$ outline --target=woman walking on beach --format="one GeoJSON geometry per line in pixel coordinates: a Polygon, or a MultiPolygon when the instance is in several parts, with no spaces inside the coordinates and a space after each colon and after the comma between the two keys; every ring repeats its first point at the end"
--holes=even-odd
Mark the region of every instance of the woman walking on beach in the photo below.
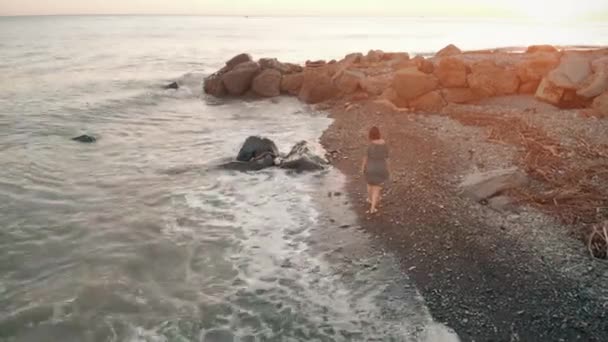
{"type": "Polygon", "coordinates": [[[381,137],[379,129],[374,126],[369,130],[369,137],[370,143],[367,149],[367,152],[363,159],[362,166],[362,172],[365,176],[367,184],[368,195],[367,200],[370,205],[368,213],[373,214],[377,212],[377,208],[379,204],[382,187],[389,178],[388,161],[388,148],[385,141],[381,137]]]}

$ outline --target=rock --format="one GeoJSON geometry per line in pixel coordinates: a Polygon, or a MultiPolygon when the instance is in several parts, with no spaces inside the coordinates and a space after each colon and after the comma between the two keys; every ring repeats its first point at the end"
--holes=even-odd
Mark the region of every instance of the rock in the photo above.
{"type": "Polygon", "coordinates": [[[258,75],[253,79],[252,89],[257,95],[265,97],[272,97],[279,96],[280,92],[282,76],[280,71],[275,69],[265,69],[258,75]]]}
{"type": "Polygon", "coordinates": [[[242,54],[237,55],[232,58],[228,61],[226,63],[226,71],[229,71],[233,69],[238,65],[244,63],[253,61],[251,56],[250,55],[246,53],[242,53],[242,54]]]}
{"type": "Polygon", "coordinates": [[[476,201],[483,201],[495,196],[507,190],[514,189],[523,186],[529,181],[525,174],[514,167],[515,168],[503,169],[468,175],[460,185],[465,195],[476,201]]]}
{"type": "Polygon", "coordinates": [[[423,72],[424,73],[429,74],[433,73],[435,68],[433,63],[429,60],[421,56],[417,56],[413,61],[414,61],[419,71],[423,72]]]}
{"type": "Polygon", "coordinates": [[[392,86],[396,92],[399,98],[406,101],[410,101],[438,88],[439,82],[435,76],[431,74],[426,74],[420,71],[416,68],[408,68],[397,71],[394,76],[392,86]]]}
{"type": "Polygon", "coordinates": [[[455,55],[462,54],[462,52],[459,48],[452,44],[451,44],[438,51],[435,56],[440,57],[451,56],[455,55]]]}
{"type": "Polygon", "coordinates": [[[363,72],[355,70],[345,70],[340,72],[333,77],[333,81],[337,88],[342,92],[348,94],[356,92],[360,87],[360,81],[365,78],[365,74],[363,72]]]}
{"type": "Polygon", "coordinates": [[[523,82],[521,83],[519,88],[518,91],[519,94],[535,94],[537,90],[540,83],[540,80],[535,80],[537,81],[533,81],[523,82]]]}
{"type": "Polygon", "coordinates": [[[72,138],[71,140],[83,143],[92,143],[96,142],[96,138],[92,136],[86,135],[80,135],[80,136],[72,138]]]}
{"type": "Polygon", "coordinates": [[[260,67],[258,63],[252,61],[239,64],[233,69],[227,72],[221,76],[224,85],[228,93],[236,96],[244,94],[248,90],[250,89],[253,79],[260,71],[260,67]]]}
{"type": "Polygon", "coordinates": [[[364,61],[367,63],[377,63],[383,60],[384,52],[381,50],[370,50],[366,56],[365,55],[364,61]]]}
{"type": "Polygon", "coordinates": [[[535,97],[540,100],[554,105],[559,105],[561,101],[562,97],[564,93],[564,89],[559,87],[554,84],[547,78],[543,78],[543,79],[539,85],[537,90],[535,94],[535,97]]]}
{"type": "Polygon", "coordinates": [[[246,139],[237,156],[237,161],[244,162],[248,162],[256,158],[269,154],[273,156],[273,158],[279,155],[278,149],[272,140],[256,136],[251,136],[246,139]]]}
{"type": "Polygon", "coordinates": [[[179,86],[177,82],[173,82],[167,85],[163,86],[163,89],[175,89],[175,90],[179,89],[179,86]]]}
{"type": "Polygon", "coordinates": [[[554,53],[559,52],[558,49],[551,45],[531,45],[526,49],[526,53],[546,52],[549,52],[554,53]]]}
{"type": "Polygon", "coordinates": [[[514,200],[508,196],[500,195],[501,196],[496,196],[489,199],[488,202],[488,206],[493,209],[500,212],[505,212],[514,209],[514,200]]]}
{"type": "Polygon", "coordinates": [[[380,95],[391,85],[393,78],[393,74],[385,74],[381,75],[367,77],[359,81],[360,87],[366,92],[372,95],[380,95]]]}
{"type": "Polygon", "coordinates": [[[339,93],[339,89],[334,84],[330,76],[326,73],[322,71],[315,71],[314,69],[305,71],[302,86],[298,95],[298,98],[305,103],[314,104],[325,101],[334,97],[339,93]]]}
{"type": "Polygon", "coordinates": [[[444,87],[449,88],[460,88],[467,87],[467,67],[463,61],[457,58],[449,57],[440,59],[438,66],[435,70],[435,74],[439,80],[440,84],[444,87]]]}
{"type": "Polygon", "coordinates": [[[220,165],[221,169],[237,171],[245,172],[248,171],[258,171],[275,165],[275,159],[270,153],[266,153],[257,158],[251,160],[246,162],[237,161],[233,161],[220,165]]]}
{"type": "Polygon", "coordinates": [[[293,169],[299,171],[304,171],[323,170],[329,163],[324,158],[312,152],[307,142],[305,141],[299,141],[291,150],[279,163],[279,167],[286,169],[293,169]]]}
{"type": "Polygon", "coordinates": [[[497,66],[492,60],[486,60],[473,64],[471,67],[471,74],[468,75],[467,80],[470,88],[479,95],[487,97],[512,94],[516,93],[519,87],[519,79],[515,71],[497,66]]]}
{"type": "Polygon", "coordinates": [[[519,77],[522,82],[539,81],[559,65],[560,59],[558,54],[542,53],[535,53],[534,55],[528,56],[520,63],[516,67],[517,76],[519,77]]]}
{"type": "Polygon", "coordinates": [[[441,90],[443,98],[449,103],[463,104],[467,103],[471,103],[479,100],[483,97],[474,92],[469,88],[445,88],[441,90]]]}
{"type": "Polygon", "coordinates": [[[604,92],[603,94],[595,98],[591,106],[595,113],[602,117],[608,117],[608,92],[604,92]]]}
{"type": "Polygon", "coordinates": [[[592,70],[588,59],[582,56],[575,54],[570,54],[562,56],[559,66],[548,74],[548,79],[557,86],[566,89],[579,89],[582,84],[591,74],[592,70]]]}
{"type": "Polygon", "coordinates": [[[203,88],[205,93],[212,95],[216,97],[221,97],[226,96],[227,92],[221,77],[221,74],[215,73],[204,79],[204,84],[203,88]]]}
{"type": "Polygon", "coordinates": [[[321,67],[326,65],[326,62],[323,60],[311,61],[307,60],[305,64],[306,67],[312,68],[316,68],[321,67]]]}
{"type": "Polygon", "coordinates": [[[595,73],[588,78],[584,83],[581,88],[576,93],[577,95],[582,96],[588,98],[592,98],[597,96],[608,90],[608,71],[601,70],[601,71],[595,73]]]}
{"type": "Polygon", "coordinates": [[[301,72],[299,73],[285,75],[282,77],[280,89],[281,89],[281,92],[286,93],[293,95],[297,95],[301,89],[304,79],[304,73],[301,72]]]}
{"type": "Polygon", "coordinates": [[[279,71],[282,74],[286,74],[290,72],[291,71],[289,66],[280,62],[275,58],[262,58],[257,62],[260,66],[261,70],[265,70],[270,69],[279,71]]]}
{"type": "Polygon", "coordinates": [[[410,107],[415,110],[419,111],[428,112],[438,112],[448,104],[442,96],[441,92],[437,90],[428,93],[410,102],[410,107]]]}
{"type": "Polygon", "coordinates": [[[303,67],[297,64],[291,63],[284,63],[288,68],[289,69],[287,73],[288,74],[299,73],[303,71],[303,67]]]}
{"type": "Polygon", "coordinates": [[[408,53],[404,52],[393,52],[389,53],[384,53],[382,60],[387,61],[393,61],[397,60],[402,61],[406,61],[410,59],[410,57],[408,53]]]}
{"type": "Polygon", "coordinates": [[[299,65],[291,63],[283,63],[279,61],[275,58],[261,58],[258,62],[262,70],[271,69],[277,70],[283,75],[297,73],[303,71],[303,68],[299,65]]]}
{"type": "Polygon", "coordinates": [[[593,60],[591,63],[592,72],[597,73],[601,71],[608,72],[608,56],[604,57],[603,57],[593,60]]]}
{"type": "Polygon", "coordinates": [[[364,57],[362,53],[352,53],[347,55],[346,55],[344,59],[343,58],[343,63],[347,65],[361,63],[361,62],[363,58],[364,57]]]}

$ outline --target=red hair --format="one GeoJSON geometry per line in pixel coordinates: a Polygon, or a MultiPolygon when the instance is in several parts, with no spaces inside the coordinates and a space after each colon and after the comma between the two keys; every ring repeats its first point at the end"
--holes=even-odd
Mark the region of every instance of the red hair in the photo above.
{"type": "Polygon", "coordinates": [[[380,130],[375,126],[374,126],[370,129],[369,134],[369,139],[372,140],[377,140],[381,139],[381,137],[380,130]]]}

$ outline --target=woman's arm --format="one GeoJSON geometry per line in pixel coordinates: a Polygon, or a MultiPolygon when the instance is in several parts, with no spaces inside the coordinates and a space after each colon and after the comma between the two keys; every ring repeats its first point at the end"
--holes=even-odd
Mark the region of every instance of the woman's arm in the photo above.
{"type": "Polygon", "coordinates": [[[361,173],[364,173],[366,169],[367,165],[367,160],[368,162],[367,156],[366,154],[363,158],[361,168],[361,173]]]}

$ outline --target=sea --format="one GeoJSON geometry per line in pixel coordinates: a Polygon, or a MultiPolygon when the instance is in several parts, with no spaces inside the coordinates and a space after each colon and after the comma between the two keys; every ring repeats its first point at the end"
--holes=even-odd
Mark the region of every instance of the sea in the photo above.
{"type": "Polygon", "coordinates": [[[245,173],[220,169],[219,165],[234,158],[245,138],[253,134],[272,138],[283,153],[298,141],[307,140],[322,153],[317,140],[331,122],[327,114],[289,98],[262,100],[215,99],[201,93],[201,81],[235,55],[246,51],[256,58],[275,57],[284,62],[302,63],[308,59],[339,59],[349,53],[378,49],[428,55],[452,42],[464,50],[541,44],[608,46],[608,23],[581,23],[560,25],[500,20],[429,18],[376,18],[140,16],[35,16],[27,17],[0,17],[0,280],[0,342],[26,341],[199,342],[240,341],[458,341],[458,335],[447,326],[434,320],[418,290],[399,265],[398,259],[360,228],[350,200],[344,192],[345,177],[336,169],[300,174],[273,169],[245,173]],[[81,144],[70,139],[84,133],[98,138],[94,144],[81,144]],[[161,88],[174,80],[183,86],[177,90],[161,88]]]}

